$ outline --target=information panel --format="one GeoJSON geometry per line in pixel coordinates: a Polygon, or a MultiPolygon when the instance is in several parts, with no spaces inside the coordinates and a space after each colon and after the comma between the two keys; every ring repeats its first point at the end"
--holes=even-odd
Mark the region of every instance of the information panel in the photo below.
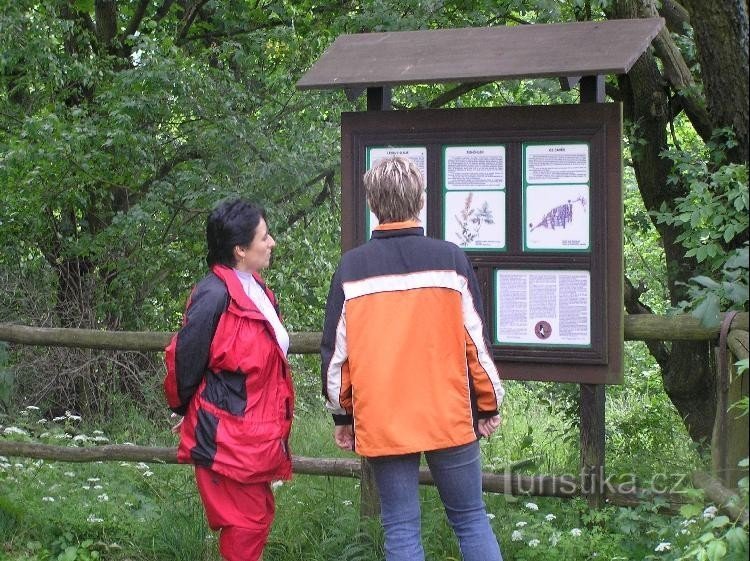
{"type": "MultiPolygon", "coordinates": [[[[427,170],[426,165],[427,157],[427,152],[426,147],[404,146],[398,147],[390,147],[368,148],[367,159],[367,171],[379,160],[386,157],[398,155],[408,158],[413,161],[420,170],[427,183],[427,170]]],[[[367,208],[367,213],[366,217],[368,235],[378,226],[377,217],[367,208]]],[[[425,228],[427,223],[426,205],[420,215],[420,220],[425,228]]]]}
{"type": "Polygon", "coordinates": [[[362,176],[380,158],[396,154],[412,158],[426,178],[426,206],[420,217],[427,235],[454,243],[465,251],[478,277],[493,356],[503,378],[590,383],[619,383],[622,378],[623,331],[622,278],[621,109],[618,104],[592,104],[480,109],[401,111],[346,113],[342,115],[342,250],[367,242],[377,222],[366,204],[362,176]]]}
{"type": "Polygon", "coordinates": [[[524,144],[523,149],[524,166],[523,170],[524,210],[524,249],[531,251],[559,250],[564,251],[586,251],[590,248],[589,181],[589,145],[582,143],[546,143],[542,144],[524,144]]]}
{"type": "Polygon", "coordinates": [[[495,343],[504,344],[520,344],[581,346],[588,347],[591,343],[591,325],[590,316],[591,302],[590,273],[586,271],[544,270],[497,270],[495,283],[496,299],[495,343]]]}
{"type": "Polygon", "coordinates": [[[505,147],[501,145],[472,145],[468,146],[444,146],[441,165],[443,172],[443,238],[454,243],[467,250],[497,251],[505,249],[506,215],[506,198],[505,147]]]}

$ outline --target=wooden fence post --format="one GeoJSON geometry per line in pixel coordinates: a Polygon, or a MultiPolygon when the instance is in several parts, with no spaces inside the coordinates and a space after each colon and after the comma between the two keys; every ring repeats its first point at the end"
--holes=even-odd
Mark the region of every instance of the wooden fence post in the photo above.
{"type": "Polygon", "coordinates": [[[586,497],[588,503],[593,509],[603,506],[604,496],[605,422],[605,385],[580,384],[580,429],[581,489],[582,495],[586,497]]]}

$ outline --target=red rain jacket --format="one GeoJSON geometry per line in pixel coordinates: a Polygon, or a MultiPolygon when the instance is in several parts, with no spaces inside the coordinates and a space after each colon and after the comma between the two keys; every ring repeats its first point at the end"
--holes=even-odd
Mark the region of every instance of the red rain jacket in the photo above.
{"type": "MultiPolygon", "coordinates": [[[[272,326],[245,293],[235,271],[220,264],[194,287],[188,302],[182,328],[174,336],[165,350],[167,372],[163,386],[170,409],[185,416],[181,429],[177,462],[204,466],[241,483],[253,483],[291,478],[291,456],[288,443],[293,413],[294,393],[288,362],[277,342],[272,326]]],[[[278,311],[276,298],[256,273],[257,279],[278,311]]]]}

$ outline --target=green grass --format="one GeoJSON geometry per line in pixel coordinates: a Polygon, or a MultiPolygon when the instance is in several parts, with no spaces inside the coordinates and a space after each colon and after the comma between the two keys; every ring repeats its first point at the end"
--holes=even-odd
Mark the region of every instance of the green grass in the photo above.
{"type": "MultiPolygon", "coordinates": [[[[219,561],[215,536],[206,526],[189,466],[118,462],[76,464],[0,457],[0,561],[88,561],[94,559],[121,561],[219,561]]],[[[608,508],[591,512],[583,501],[516,497],[488,493],[485,497],[489,515],[507,561],[614,559],[628,560],[677,559],[706,528],[701,500],[685,516],[670,517],[656,514],[656,505],[647,503],[637,509],[608,508]],[[668,550],[655,552],[660,543],[670,543],[668,550]]],[[[377,520],[359,518],[359,483],[358,479],[299,475],[276,490],[277,513],[264,561],[382,561],[382,531],[377,520]]],[[[646,369],[625,385],[607,390],[607,472],[619,478],[631,472],[642,484],[656,474],[669,483],[702,462],[663,393],[656,390],[655,372],[646,369]]],[[[579,450],[575,420],[570,414],[570,388],[508,382],[503,429],[481,445],[485,470],[501,472],[515,461],[533,459],[521,472],[529,474],[577,474],[579,450]]],[[[0,419],[0,438],[75,445],[129,442],[155,446],[176,445],[176,437],[169,432],[171,421],[167,413],[156,419],[145,419],[138,408],[122,400],[118,412],[94,428],[92,423],[69,416],[40,423],[40,413],[32,408],[0,419]]],[[[311,390],[297,412],[291,442],[295,455],[318,457],[356,457],[336,449],[332,437],[332,424],[311,390]]],[[[430,561],[460,561],[460,554],[434,487],[421,489],[426,553],[430,561]]],[[[719,542],[726,531],[734,526],[724,525],[709,530],[719,542]]],[[[747,551],[747,533],[743,531],[744,542],[730,551],[747,551]]]]}

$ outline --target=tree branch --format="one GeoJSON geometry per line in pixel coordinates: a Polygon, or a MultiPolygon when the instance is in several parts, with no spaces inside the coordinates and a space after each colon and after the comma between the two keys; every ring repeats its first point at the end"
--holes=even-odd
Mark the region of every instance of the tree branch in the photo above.
{"type": "Polygon", "coordinates": [[[117,5],[115,0],[95,0],[96,35],[99,41],[104,45],[110,46],[117,33],[117,5]]]}
{"type": "Polygon", "coordinates": [[[462,95],[471,91],[482,87],[491,82],[478,82],[476,83],[463,83],[443,93],[427,104],[428,108],[438,108],[456,99],[462,95]]]}
{"type": "Polygon", "coordinates": [[[279,231],[284,232],[290,228],[298,221],[307,215],[309,211],[322,205],[328,198],[332,196],[333,190],[333,173],[325,176],[324,186],[315,198],[311,205],[305,208],[300,209],[290,216],[284,228],[279,231]]]}
{"type": "Polygon", "coordinates": [[[151,0],[140,0],[136,8],[132,17],[128,23],[124,32],[123,33],[123,38],[126,38],[134,34],[138,29],[145,15],[148,6],[151,0]]]}
{"type": "Polygon", "coordinates": [[[685,26],[690,24],[690,16],[686,9],[680,4],[674,0],[662,0],[661,7],[659,10],[659,14],[665,18],[666,24],[669,31],[681,35],[685,35],[685,26]]]}
{"type": "MultiPolygon", "coordinates": [[[[626,275],[624,278],[624,303],[626,311],[631,315],[640,314],[653,314],[653,310],[647,306],[640,302],[640,295],[646,291],[644,287],[635,287],[626,275]]],[[[645,343],[650,352],[662,369],[667,367],[670,357],[670,353],[666,345],[660,340],[646,340],[645,343]]]]}
{"type": "MultiPolygon", "coordinates": [[[[656,56],[663,62],[663,73],[672,88],[682,96],[682,106],[696,131],[704,141],[710,140],[713,130],[709,115],[703,103],[695,94],[695,82],[682,53],[675,43],[667,29],[662,28],[657,35],[653,42],[656,56]]],[[[649,2],[639,4],[639,15],[643,17],[654,17],[659,15],[653,3],[649,2]]]]}
{"type": "Polygon", "coordinates": [[[158,22],[162,20],[166,16],[175,0],[165,0],[162,4],[157,10],[153,19],[158,22]]]}
{"type": "Polygon", "coordinates": [[[175,40],[177,44],[182,44],[187,36],[189,30],[198,15],[200,10],[209,0],[196,0],[192,5],[187,8],[180,23],[175,40]]]}

